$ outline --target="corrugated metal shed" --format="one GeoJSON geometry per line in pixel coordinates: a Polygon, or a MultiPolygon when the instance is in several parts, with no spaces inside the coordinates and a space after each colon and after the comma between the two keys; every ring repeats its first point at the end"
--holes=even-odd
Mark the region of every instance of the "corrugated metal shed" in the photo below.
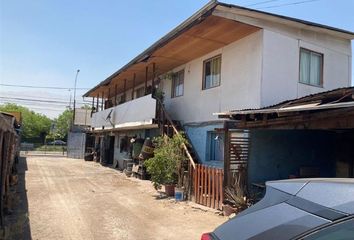
{"type": "Polygon", "coordinates": [[[290,100],[285,101],[278,104],[257,109],[250,109],[234,110],[218,113],[213,113],[221,118],[230,118],[234,119],[242,116],[243,115],[253,114],[268,113],[281,113],[292,112],[311,111],[331,109],[339,108],[343,108],[354,107],[354,87],[350,87],[346,88],[341,88],[329,91],[316,94],[309,95],[301,98],[290,100]]]}
{"type": "Polygon", "coordinates": [[[241,128],[245,129],[252,128],[284,128],[289,129],[293,128],[320,129],[343,129],[354,128],[354,87],[348,87],[306,96],[301,98],[285,101],[275,105],[257,109],[248,109],[228,111],[220,113],[214,113],[221,118],[232,120],[233,121],[228,122],[228,128],[241,128]]]}

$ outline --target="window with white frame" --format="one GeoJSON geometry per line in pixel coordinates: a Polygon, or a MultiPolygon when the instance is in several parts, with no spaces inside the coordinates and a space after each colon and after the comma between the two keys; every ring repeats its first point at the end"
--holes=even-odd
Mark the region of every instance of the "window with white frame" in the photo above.
{"type": "Polygon", "coordinates": [[[182,70],[177,72],[173,74],[172,79],[172,98],[180,96],[183,96],[184,88],[184,69],[182,70]]]}
{"type": "Polygon", "coordinates": [[[219,86],[221,81],[221,54],[217,56],[204,61],[203,66],[203,89],[207,89],[219,86]]]}
{"type": "Polygon", "coordinates": [[[209,161],[223,161],[224,159],[224,133],[217,132],[213,131],[211,131],[207,133],[207,153],[206,160],[209,161]]]}
{"type": "Polygon", "coordinates": [[[322,86],[323,84],[323,54],[312,51],[307,49],[301,48],[300,51],[300,80],[299,78],[300,83],[309,84],[309,85],[318,86],[322,86]]]}
{"type": "Polygon", "coordinates": [[[135,91],[136,95],[135,93],[136,98],[139,98],[144,96],[145,95],[145,91],[144,87],[141,87],[139,88],[135,91]]]}

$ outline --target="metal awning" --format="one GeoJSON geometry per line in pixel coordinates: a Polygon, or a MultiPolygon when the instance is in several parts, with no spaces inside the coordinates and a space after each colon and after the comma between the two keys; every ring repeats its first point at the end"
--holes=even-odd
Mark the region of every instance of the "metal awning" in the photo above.
{"type": "Polygon", "coordinates": [[[227,112],[217,113],[212,114],[220,117],[223,116],[244,115],[250,114],[269,113],[280,113],[293,112],[310,111],[323,110],[330,109],[343,108],[354,107],[354,102],[343,102],[345,103],[326,104],[320,105],[320,103],[314,104],[308,104],[300,105],[292,107],[278,108],[265,109],[251,110],[243,110],[227,112]]]}
{"type": "Polygon", "coordinates": [[[237,116],[259,114],[274,114],[287,113],[309,111],[326,110],[330,109],[354,107],[354,87],[349,87],[347,88],[343,88],[335,89],[330,91],[309,95],[301,98],[289,100],[270,106],[262,108],[256,109],[250,109],[234,110],[217,113],[212,114],[220,117],[218,118],[236,118],[237,116]]]}
{"type": "Polygon", "coordinates": [[[295,128],[322,129],[345,128],[354,128],[354,87],[347,87],[311,95],[296,99],[285,101],[275,105],[257,109],[250,109],[227,111],[213,114],[220,118],[232,120],[229,124],[229,128],[295,128]]]}

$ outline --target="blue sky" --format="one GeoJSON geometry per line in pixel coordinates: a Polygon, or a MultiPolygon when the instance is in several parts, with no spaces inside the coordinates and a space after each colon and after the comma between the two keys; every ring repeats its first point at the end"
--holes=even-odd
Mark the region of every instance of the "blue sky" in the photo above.
{"type": "MultiPolygon", "coordinates": [[[[207,0],[152,0],[122,1],[104,0],[100,1],[68,0],[38,0],[34,1],[0,0],[0,84],[10,84],[73,87],[76,70],[80,69],[78,80],[78,87],[87,88],[92,87],[115,71],[195,12],[208,2],[207,0]]],[[[353,16],[354,0],[318,0],[309,3],[273,8],[265,8],[261,10],[312,21],[348,30],[354,32],[354,23],[353,16]]],[[[0,86],[0,96],[33,97],[48,99],[64,99],[68,101],[71,92],[64,90],[49,90],[14,88],[0,86]]],[[[44,104],[38,104],[33,109],[53,117],[60,113],[64,106],[48,106],[51,110],[43,110],[44,104]]],[[[269,3],[252,6],[258,8],[296,2],[300,0],[275,0],[269,3]]],[[[267,1],[263,0],[224,0],[227,2],[244,6],[267,1]]],[[[81,96],[85,91],[79,90],[76,96],[81,96]]]]}

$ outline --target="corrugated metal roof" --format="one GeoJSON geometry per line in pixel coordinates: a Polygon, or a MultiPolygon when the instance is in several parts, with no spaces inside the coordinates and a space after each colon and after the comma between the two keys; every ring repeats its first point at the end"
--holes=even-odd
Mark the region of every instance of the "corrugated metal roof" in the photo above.
{"type": "Polygon", "coordinates": [[[228,111],[220,113],[213,113],[221,118],[230,117],[238,115],[256,114],[267,113],[279,113],[292,112],[311,111],[328,109],[341,108],[354,107],[354,87],[349,87],[345,88],[340,88],[333,90],[305,96],[301,98],[284,101],[280,103],[274,105],[261,108],[257,109],[245,109],[228,111]]]}

